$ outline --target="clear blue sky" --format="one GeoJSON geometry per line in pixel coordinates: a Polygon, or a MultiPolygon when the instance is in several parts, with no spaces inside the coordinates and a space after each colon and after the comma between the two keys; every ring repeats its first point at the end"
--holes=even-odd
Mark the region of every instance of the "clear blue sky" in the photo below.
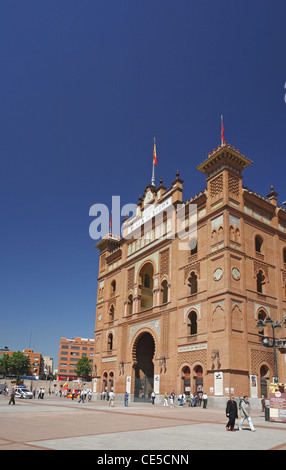
{"type": "Polygon", "coordinates": [[[120,195],[123,203],[136,202],[151,179],[153,140],[156,136],[158,164],[156,172],[157,184],[161,176],[168,188],[178,169],[184,181],[184,200],[188,199],[205,187],[204,177],[195,169],[220,142],[220,114],[224,116],[225,140],[255,162],[244,174],[244,184],[263,195],[269,194],[271,183],[279,194],[279,204],[286,200],[285,176],[286,164],[286,105],[284,97],[286,92],[286,1],[180,0],[83,0],[37,1],[10,0],[1,4],[0,15],[1,84],[0,89],[0,201],[1,219],[0,242],[0,347],[8,346],[12,350],[23,349],[31,344],[35,351],[54,356],[57,364],[60,337],[94,337],[98,264],[98,254],[89,235],[89,206],[99,202],[111,206],[111,195],[120,195]]]}

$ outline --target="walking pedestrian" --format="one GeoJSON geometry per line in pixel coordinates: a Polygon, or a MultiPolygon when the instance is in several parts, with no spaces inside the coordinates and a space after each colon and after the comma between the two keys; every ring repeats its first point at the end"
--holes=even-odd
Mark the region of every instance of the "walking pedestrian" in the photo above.
{"type": "Polygon", "coordinates": [[[228,422],[226,426],[226,430],[229,431],[234,431],[235,421],[238,417],[237,402],[236,404],[235,397],[233,396],[231,396],[230,400],[228,400],[226,408],[226,415],[228,418],[228,422]]]}
{"type": "Polygon", "coordinates": [[[168,396],[167,392],[165,392],[164,399],[164,405],[162,406],[168,406],[166,407],[170,406],[168,404],[168,396]]]}
{"type": "Polygon", "coordinates": [[[194,407],[195,405],[195,398],[192,392],[190,396],[191,398],[191,407],[194,407]]]}
{"type": "Polygon", "coordinates": [[[264,412],[265,410],[265,398],[263,394],[262,396],[261,402],[262,410],[260,411],[264,412]]]}
{"type": "Polygon", "coordinates": [[[15,397],[16,393],[15,389],[12,389],[11,391],[9,404],[10,406],[10,404],[15,405],[15,397]]]}
{"type": "Polygon", "coordinates": [[[109,406],[114,407],[114,405],[115,395],[113,391],[112,391],[110,392],[109,393],[109,406]]]}
{"type": "Polygon", "coordinates": [[[250,427],[251,431],[256,431],[252,422],[250,411],[250,404],[248,400],[248,396],[244,396],[243,399],[243,401],[241,403],[241,419],[239,423],[239,427],[238,430],[242,430],[242,425],[245,419],[247,420],[250,427]]]}
{"type": "Polygon", "coordinates": [[[155,394],[154,390],[151,394],[152,403],[154,406],[155,402],[155,394]]]}
{"type": "Polygon", "coordinates": [[[78,403],[83,402],[84,404],[84,392],[82,389],[80,393],[80,398],[78,402],[78,403]]]}
{"type": "Polygon", "coordinates": [[[203,403],[203,408],[207,408],[207,405],[208,397],[206,393],[203,393],[202,397],[203,403]]]}
{"type": "Polygon", "coordinates": [[[174,396],[172,392],[169,396],[170,406],[170,407],[174,408],[174,396]]]}
{"type": "Polygon", "coordinates": [[[124,404],[127,408],[128,406],[128,401],[129,395],[127,391],[126,392],[124,395],[124,404]]]}

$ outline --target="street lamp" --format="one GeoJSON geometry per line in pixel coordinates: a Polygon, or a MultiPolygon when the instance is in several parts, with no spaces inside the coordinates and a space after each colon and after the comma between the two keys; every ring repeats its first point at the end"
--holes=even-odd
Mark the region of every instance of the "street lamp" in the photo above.
{"type": "Polygon", "coordinates": [[[276,319],[276,323],[268,314],[268,316],[265,320],[259,319],[257,324],[256,326],[259,330],[263,330],[264,327],[272,326],[272,341],[270,341],[268,337],[264,337],[262,341],[262,345],[266,347],[273,347],[274,351],[274,355],[275,375],[275,383],[279,382],[278,374],[277,357],[276,347],[281,345],[281,340],[276,340],[275,335],[275,329],[277,328],[281,328],[281,324],[282,324],[284,320],[284,326],[286,326],[286,314],[279,323],[276,319]]]}

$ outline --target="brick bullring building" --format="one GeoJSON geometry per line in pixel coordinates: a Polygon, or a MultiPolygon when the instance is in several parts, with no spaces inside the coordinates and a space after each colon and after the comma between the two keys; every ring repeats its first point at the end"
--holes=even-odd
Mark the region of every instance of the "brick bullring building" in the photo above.
{"type": "MultiPolygon", "coordinates": [[[[119,238],[110,233],[101,239],[96,246],[100,250],[93,378],[94,391],[112,390],[118,395],[128,391],[135,400],[149,400],[151,391],[161,396],[174,390],[176,394],[203,391],[210,397],[240,396],[247,394],[251,397],[267,396],[268,385],[275,376],[274,347],[266,348],[262,343],[262,338],[273,333],[257,330],[257,322],[268,317],[280,321],[286,313],[286,210],[277,204],[277,193],[272,189],[266,198],[242,186],[242,173],[252,162],[233,147],[224,143],[212,152],[196,169],[206,175],[207,188],[185,203],[182,197],[183,183],[178,174],[168,191],[161,182],[157,188],[154,184],[147,185],[143,198],[139,197],[136,216],[124,221],[123,236],[119,238]],[[189,209],[196,206],[197,230],[189,239],[188,249],[180,249],[180,237],[168,237],[172,224],[164,210],[170,205],[176,208],[175,221],[180,217],[177,204],[182,204],[185,209],[181,225],[186,231],[190,222],[189,209]],[[157,213],[162,213],[161,223],[156,225],[149,205],[156,204],[157,213]],[[142,233],[142,221],[149,219],[149,228],[142,233]]],[[[286,354],[285,345],[276,349],[279,382],[286,382],[286,354]]],[[[279,329],[279,337],[286,338],[286,329],[284,324],[279,329]]]]}

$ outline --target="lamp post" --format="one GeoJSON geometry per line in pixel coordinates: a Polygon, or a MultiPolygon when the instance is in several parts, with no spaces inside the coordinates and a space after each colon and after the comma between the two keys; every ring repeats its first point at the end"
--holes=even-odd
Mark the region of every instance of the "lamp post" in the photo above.
{"type": "Polygon", "coordinates": [[[286,314],[279,323],[276,319],[276,323],[268,314],[268,316],[264,322],[261,318],[258,322],[256,326],[259,330],[263,330],[264,327],[272,327],[272,341],[271,343],[268,337],[263,338],[262,343],[263,346],[268,347],[273,347],[274,351],[274,356],[275,376],[275,383],[279,382],[278,374],[277,355],[276,347],[277,347],[275,335],[275,329],[277,328],[281,328],[281,324],[282,324],[284,320],[284,326],[286,326],[286,314]]]}

